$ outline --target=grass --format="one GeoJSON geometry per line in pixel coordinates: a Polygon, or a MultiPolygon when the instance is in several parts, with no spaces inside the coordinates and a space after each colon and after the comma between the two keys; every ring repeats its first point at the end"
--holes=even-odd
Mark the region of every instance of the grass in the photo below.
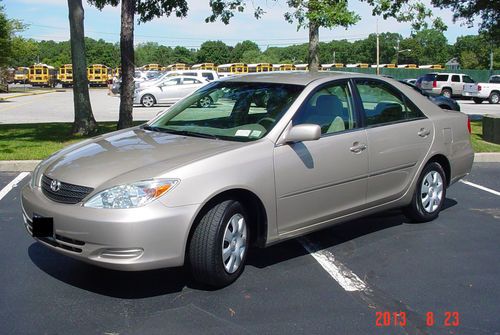
{"type": "MultiPolygon", "coordinates": [[[[0,124],[0,160],[34,160],[43,159],[66,146],[84,139],[88,137],[71,135],[72,123],[45,123],[41,124],[0,124]]],[[[475,152],[500,152],[500,145],[484,141],[482,137],[482,121],[471,121],[472,131],[472,144],[475,152]]],[[[96,135],[102,134],[116,130],[116,122],[100,122],[98,125],[98,131],[96,135]]],[[[143,122],[137,122],[134,124],[139,124],[143,122]]]]}
{"type": "Polygon", "coordinates": [[[491,143],[483,140],[482,127],[482,121],[471,121],[471,126],[472,130],[471,139],[474,152],[500,152],[500,144],[491,143]]]}
{"type": "MultiPolygon", "coordinates": [[[[71,131],[72,123],[43,123],[41,124],[0,124],[0,160],[36,160],[43,159],[66,146],[92,136],[77,136],[71,135],[71,131]]],[[[97,135],[110,132],[116,130],[116,122],[99,122],[97,135]]],[[[143,123],[142,121],[135,124],[143,123]]]]}

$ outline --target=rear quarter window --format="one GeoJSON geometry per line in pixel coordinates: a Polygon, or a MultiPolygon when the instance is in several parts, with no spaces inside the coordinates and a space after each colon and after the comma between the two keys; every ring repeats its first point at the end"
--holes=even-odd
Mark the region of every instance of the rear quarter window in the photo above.
{"type": "Polygon", "coordinates": [[[438,81],[448,81],[448,77],[450,76],[447,75],[437,75],[435,80],[438,81]]]}

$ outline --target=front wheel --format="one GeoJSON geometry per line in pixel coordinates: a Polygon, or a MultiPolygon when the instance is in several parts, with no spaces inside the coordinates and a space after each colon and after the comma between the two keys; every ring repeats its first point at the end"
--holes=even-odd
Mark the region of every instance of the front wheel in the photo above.
{"type": "Polygon", "coordinates": [[[198,107],[205,108],[207,108],[211,106],[213,102],[212,98],[210,96],[206,96],[202,98],[198,101],[198,107]]]}
{"type": "Polygon", "coordinates": [[[500,99],[500,94],[497,92],[492,92],[489,97],[489,103],[491,104],[495,104],[499,103],[500,99]]]}
{"type": "Polygon", "coordinates": [[[189,248],[189,260],[193,276],[196,281],[218,288],[226,286],[236,280],[243,271],[248,251],[249,243],[249,236],[248,217],[243,207],[240,202],[233,200],[225,200],[215,205],[207,212],[203,215],[195,229],[191,238],[189,248]]]}
{"type": "Polygon", "coordinates": [[[411,203],[404,211],[406,216],[414,222],[425,222],[434,220],[438,215],[443,205],[446,194],[446,178],[443,169],[439,163],[435,162],[429,162],[424,168],[418,180],[411,203]]]}
{"type": "Polygon", "coordinates": [[[153,96],[150,94],[145,94],[141,99],[141,104],[145,107],[152,107],[154,106],[156,102],[154,96],[153,96]]]}

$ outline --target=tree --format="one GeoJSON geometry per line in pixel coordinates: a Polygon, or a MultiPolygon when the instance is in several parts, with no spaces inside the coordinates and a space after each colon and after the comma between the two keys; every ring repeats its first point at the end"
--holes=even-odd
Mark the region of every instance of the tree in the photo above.
{"type": "Polygon", "coordinates": [[[309,27],[309,39],[308,58],[309,70],[312,72],[317,72],[319,67],[318,47],[319,43],[319,27],[332,28],[339,26],[347,28],[349,26],[354,24],[359,21],[360,17],[353,12],[348,10],[348,0],[288,0],[287,5],[295,11],[289,12],[285,14],[285,19],[291,23],[297,20],[297,29],[309,27]]]}
{"type": "Polygon", "coordinates": [[[231,61],[234,62],[242,62],[243,54],[246,52],[251,51],[260,53],[260,50],[258,46],[255,42],[249,40],[245,40],[236,44],[231,53],[231,61]]]}
{"type": "Polygon", "coordinates": [[[230,62],[231,52],[228,46],[224,42],[220,41],[205,41],[200,47],[196,55],[197,62],[210,62],[218,64],[224,64],[230,62]]]}
{"type": "Polygon", "coordinates": [[[479,27],[479,31],[488,35],[493,45],[500,43],[500,27],[499,23],[500,15],[500,6],[498,1],[490,0],[432,0],[432,5],[442,8],[449,8],[453,11],[454,15],[453,17],[455,21],[463,19],[468,26],[471,26],[476,18],[480,17],[481,22],[479,27]]]}
{"type": "MultiPolygon", "coordinates": [[[[139,23],[147,22],[156,17],[167,16],[174,14],[178,17],[183,17],[187,15],[188,8],[186,0],[150,0],[146,1],[134,0],[121,0],[121,19],[120,48],[122,78],[118,130],[132,126],[133,116],[133,103],[134,83],[133,79],[135,67],[134,48],[134,19],[135,13],[139,15],[139,23]]],[[[101,10],[105,5],[118,6],[120,0],[87,0],[101,10]]]]}
{"type": "Polygon", "coordinates": [[[9,58],[11,47],[11,29],[9,21],[3,11],[3,6],[0,5],[0,68],[7,65],[9,62],[9,58]]]}
{"type": "Polygon", "coordinates": [[[84,36],[84,12],[81,0],[68,0],[71,48],[74,84],[73,85],[73,96],[75,114],[74,115],[74,121],[72,129],[73,134],[87,135],[96,132],[97,125],[92,112],[90,101],[86,71],[85,47],[84,36]]]}
{"type": "MultiPolygon", "coordinates": [[[[25,39],[21,37],[17,36],[12,39],[12,47],[10,65],[14,67],[24,66],[28,66],[36,62],[38,56],[40,52],[40,47],[39,43],[32,39],[25,39]]],[[[52,60],[48,63],[52,65],[52,60]]]]}

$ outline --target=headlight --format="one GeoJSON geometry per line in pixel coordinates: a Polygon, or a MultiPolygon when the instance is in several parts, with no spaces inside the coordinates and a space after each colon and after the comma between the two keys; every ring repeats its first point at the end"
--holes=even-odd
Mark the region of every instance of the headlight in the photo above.
{"type": "Polygon", "coordinates": [[[143,181],[135,183],[116,186],[102,191],[95,195],[90,199],[84,203],[84,207],[99,208],[134,208],[143,206],[162,196],[179,183],[179,180],[173,179],[157,179],[153,180],[143,181]]]}

